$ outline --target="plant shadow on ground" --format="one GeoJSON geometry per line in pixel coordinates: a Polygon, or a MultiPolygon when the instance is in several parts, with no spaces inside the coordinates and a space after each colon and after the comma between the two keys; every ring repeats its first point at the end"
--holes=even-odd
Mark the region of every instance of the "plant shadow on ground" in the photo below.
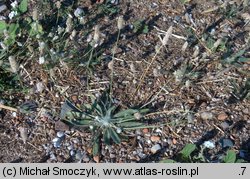
{"type": "Polygon", "coordinates": [[[242,150],[245,161],[246,159],[249,163],[250,161],[250,137],[249,139],[243,142],[241,146],[241,149],[239,150],[242,150]]]}

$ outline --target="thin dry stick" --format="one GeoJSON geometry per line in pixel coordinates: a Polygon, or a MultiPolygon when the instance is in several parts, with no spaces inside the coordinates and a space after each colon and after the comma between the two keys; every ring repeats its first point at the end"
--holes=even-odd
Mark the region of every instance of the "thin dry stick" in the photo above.
{"type": "Polygon", "coordinates": [[[0,108],[12,111],[17,112],[18,112],[18,109],[11,107],[1,104],[0,103],[0,108]]]}
{"type": "Polygon", "coordinates": [[[214,124],[212,125],[223,134],[224,134],[224,131],[214,124]]]}
{"type": "Polygon", "coordinates": [[[180,138],[181,136],[176,133],[168,124],[167,126],[169,129],[176,137],[180,138]]]}
{"type": "Polygon", "coordinates": [[[213,53],[212,52],[206,45],[206,44],[203,43],[196,33],[196,30],[195,29],[191,27],[194,31],[194,34],[196,38],[202,46],[206,49],[209,54],[213,53]]]}
{"type": "Polygon", "coordinates": [[[160,52],[163,47],[165,47],[168,41],[172,34],[172,30],[173,28],[174,27],[170,26],[165,35],[163,39],[161,40],[162,44],[159,48],[160,49],[156,50],[156,53],[147,67],[146,70],[145,70],[140,78],[139,83],[134,93],[133,94],[134,97],[136,93],[140,88],[143,82],[146,75],[149,70],[149,69],[152,65],[156,59],[157,56],[160,52]]]}
{"type": "Polygon", "coordinates": [[[134,93],[133,94],[134,97],[136,93],[140,88],[147,73],[149,69],[154,62],[156,58],[159,53],[160,50],[162,49],[163,45],[161,45],[159,49],[159,50],[157,50],[156,54],[155,54],[150,63],[147,67],[146,70],[145,70],[140,78],[139,83],[134,93]]]}

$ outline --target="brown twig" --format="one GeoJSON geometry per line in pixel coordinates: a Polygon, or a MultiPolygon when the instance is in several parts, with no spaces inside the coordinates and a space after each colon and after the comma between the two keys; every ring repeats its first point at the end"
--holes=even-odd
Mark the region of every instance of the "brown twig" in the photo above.
{"type": "Polygon", "coordinates": [[[0,103],[0,108],[12,111],[17,112],[18,112],[18,109],[11,107],[1,104],[0,103]]]}

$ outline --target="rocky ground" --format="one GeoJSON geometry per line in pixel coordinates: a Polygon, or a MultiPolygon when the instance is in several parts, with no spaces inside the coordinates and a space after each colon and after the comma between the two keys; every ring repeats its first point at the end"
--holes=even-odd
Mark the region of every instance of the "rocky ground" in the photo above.
{"type": "MultiPolygon", "coordinates": [[[[218,1],[190,0],[185,1],[174,0],[132,1],[120,0],[102,1],[80,0],[76,1],[61,1],[61,8],[76,18],[75,9],[80,8],[87,12],[86,21],[91,23],[76,27],[76,37],[72,40],[65,40],[48,46],[61,50],[59,54],[64,53],[56,64],[51,67],[45,66],[39,59],[39,45],[30,42],[33,49],[17,57],[18,62],[21,66],[18,73],[21,83],[22,90],[0,90],[0,98],[3,109],[0,105],[0,162],[110,162],[114,163],[141,162],[159,162],[164,159],[178,160],[178,154],[186,144],[191,143],[196,144],[199,150],[206,144],[212,145],[203,150],[203,159],[191,160],[201,162],[220,162],[228,149],[235,150],[237,158],[250,162],[250,105],[249,101],[250,79],[250,16],[249,1],[232,0],[218,1]],[[68,99],[77,106],[90,102],[87,94],[100,95],[110,84],[112,70],[114,71],[113,90],[113,96],[123,109],[134,107],[149,108],[151,112],[144,117],[147,127],[126,132],[128,139],[123,141],[119,144],[106,145],[102,143],[100,155],[92,156],[92,143],[93,135],[88,128],[75,127],[62,122],[60,118],[61,105],[68,99]],[[100,25],[101,39],[96,50],[99,55],[91,71],[83,66],[89,38],[94,36],[94,25],[100,25]],[[117,17],[123,15],[125,25],[120,32],[120,36],[114,57],[112,62],[112,50],[115,46],[118,33],[117,24],[117,17]],[[33,109],[29,112],[20,111],[20,106],[28,106],[33,109]],[[167,43],[161,46],[167,33],[169,37],[167,43]],[[62,44],[67,48],[61,51],[62,44]]],[[[32,16],[34,9],[38,7],[38,19],[44,28],[56,22],[45,19],[57,13],[54,6],[58,2],[54,1],[49,6],[47,1],[42,2],[33,0],[29,2],[28,12],[22,16],[32,16]]],[[[11,2],[1,2],[1,18],[12,23],[8,16],[11,11],[11,2]]],[[[8,61],[8,56],[23,50],[8,51],[7,56],[1,55],[2,62],[8,61]]],[[[4,66],[0,66],[0,75],[11,75],[5,72],[4,66]]],[[[30,39],[21,39],[19,43],[26,43],[28,49],[30,39]]],[[[18,82],[17,88],[21,88],[18,82]]]]}

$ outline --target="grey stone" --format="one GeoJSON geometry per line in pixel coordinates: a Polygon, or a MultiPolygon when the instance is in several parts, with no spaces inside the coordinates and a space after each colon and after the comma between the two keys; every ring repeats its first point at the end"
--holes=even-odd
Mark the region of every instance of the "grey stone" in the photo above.
{"type": "Polygon", "coordinates": [[[7,6],[5,5],[1,5],[0,8],[0,13],[6,10],[7,8],[7,6]]]}
{"type": "Polygon", "coordinates": [[[224,130],[229,128],[231,126],[227,123],[229,122],[222,122],[220,125],[224,130]]]}
{"type": "Polygon", "coordinates": [[[154,154],[161,150],[161,145],[159,144],[157,144],[151,147],[151,152],[154,154]]]}

